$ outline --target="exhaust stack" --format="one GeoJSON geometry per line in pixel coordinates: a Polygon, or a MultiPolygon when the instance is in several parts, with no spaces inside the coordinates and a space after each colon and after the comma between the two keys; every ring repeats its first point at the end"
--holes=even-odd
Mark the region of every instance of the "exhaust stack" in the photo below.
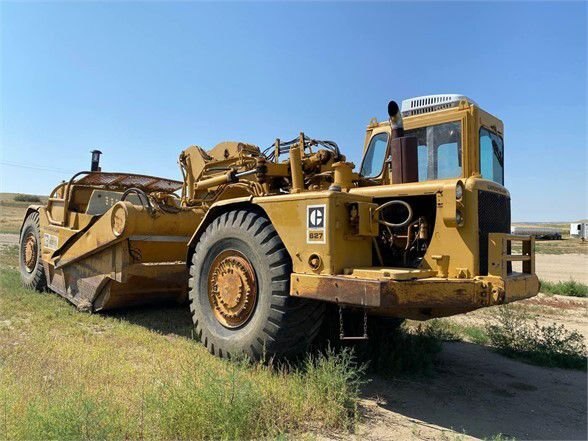
{"type": "Polygon", "coordinates": [[[91,159],[91,169],[89,169],[93,172],[97,172],[102,170],[101,169],[99,165],[100,161],[100,156],[102,152],[98,150],[92,150],[91,153],[92,154],[91,159]]]}
{"type": "Polygon", "coordinates": [[[412,136],[405,136],[403,125],[402,116],[399,106],[395,101],[390,101],[388,105],[388,111],[391,127],[390,152],[390,156],[388,160],[390,164],[391,179],[391,183],[398,184],[414,182],[418,182],[418,146],[417,139],[412,136]]]}
{"type": "Polygon", "coordinates": [[[402,117],[399,106],[396,102],[392,100],[388,104],[388,110],[389,118],[392,130],[391,137],[392,139],[402,137],[404,136],[404,131],[402,117]]]}

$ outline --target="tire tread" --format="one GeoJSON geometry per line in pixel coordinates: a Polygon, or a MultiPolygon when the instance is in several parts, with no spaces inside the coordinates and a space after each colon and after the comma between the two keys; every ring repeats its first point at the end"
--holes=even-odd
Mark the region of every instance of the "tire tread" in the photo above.
{"type": "Polygon", "coordinates": [[[41,248],[40,227],[39,213],[37,211],[33,211],[24,221],[19,243],[19,266],[21,274],[21,278],[24,288],[31,289],[42,292],[47,290],[47,282],[44,268],[41,261],[40,252],[41,248]],[[23,266],[22,243],[25,233],[30,226],[34,231],[36,233],[37,245],[39,252],[37,263],[33,273],[34,275],[32,278],[26,277],[23,266]]]}
{"type": "Polygon", "coordinates": [[[226,358],[228,351],[222,347],[222,340],[214,337],[207,331],[205,321],[198,319],[197,303],[199,271],[196,267],[201,252],[205,252],[204,245],[215,236],[221,234],[226,227],[237,228],[246,232],[265,257],[268,265],[271,285],[270,302],[266,323],[261,327],[261,331],[249,346],[242,350],[256,360],[262,355],[290,356],[305,350],[318,334],[324,313],[324,303],[315,301],[290,297],[289,286],[291,270],[291,261],[286,249],[278,234],[269,220],[265,215],[254,209],[237,209],[222,214],[209,224],[197,243],[190,267],[189,296],[192,315],[196,335],[200,336],[200,340],[211,353],[226,358]]]}

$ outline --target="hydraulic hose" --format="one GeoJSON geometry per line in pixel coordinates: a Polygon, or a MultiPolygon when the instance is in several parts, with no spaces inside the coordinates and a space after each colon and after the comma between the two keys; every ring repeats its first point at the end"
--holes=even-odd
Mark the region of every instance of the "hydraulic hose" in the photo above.
{"type": "Polygon", "coordinates": [[[413,215],[413,211],[411,207],[407,202],[400,200],[391,200],[377,207],[373,214],[378,215],[378,223],[394,228],[403,227],[409,224],[412,219],[413,215]],[[408,213],[406,220],[401,223],[395,224],[384,220],[380,218],[380,211],[387,207],[392,205],[402,205],[407,209],[408,213]]]}
{"type": "Polygon", "coordinates": [[[137,194],[138,197],[142,205],[147,209],[150,214],[153,214],[155,210],[152,205],[147,194],[142,190],[138,188],[133,188],[126,189],[121,198],[121,202],[122,201],[126,200],[127,196],[133,193],[137,194]]]}

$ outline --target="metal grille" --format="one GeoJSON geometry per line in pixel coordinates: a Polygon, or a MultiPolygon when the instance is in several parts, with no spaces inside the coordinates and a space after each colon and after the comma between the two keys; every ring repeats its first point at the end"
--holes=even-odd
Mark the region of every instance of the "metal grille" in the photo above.
{"type": "Polygon", "coordinates": [[[417,97],[405,100],[402,101],[402,116],[412,116],[458,106],[461,101],[464,100],[471,104],[477,104],[472,100],[463,95],[455,94],[442,94],[440,95],[432,95],[417,97]]]}
{"type": "Polygon", "coordinates": [[[480,275],[487,275],[488,271],[488,237],[489,233],[510,233],[511,223],[510,198],[502,194],[483,191],[478,191],[478,215],[479,237],[479,257],[480,275]]]}
{"type": "Polygon", "coordinates": [[[182,182],[163,178],[142,175],[117,173],[99,172],[90,173],[76,180],[74,184],[82,185],[130,188],[135,187],[143,189],[146,191],[161,191],[172,192],[176,191],[182,187],[182,182]]]}

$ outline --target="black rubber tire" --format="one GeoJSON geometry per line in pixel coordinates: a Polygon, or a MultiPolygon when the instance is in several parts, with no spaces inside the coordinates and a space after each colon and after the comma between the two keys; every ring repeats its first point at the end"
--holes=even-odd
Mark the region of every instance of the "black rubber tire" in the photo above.
{"type": "Polygon", "coordinates": [[[220,357],[228,358],[244,354],[254,360],[270,357],[290,357],[307,350],[319,331],[324,316],[324,303],[316,301],[296,298],[289,296],[290,278],[292,267],[290,258],[280,238],[271,223],[263,213],[254,209],[240,209],[223,213],[209,224],[197,243],[190,268],[189,299],[196,335],[211,353],[220,357]],[[258,288],[257,300],[251,317],[240,327],[230,329],[224,326],[215,318],[208,297],[208,278],[211,265],[218,253],[231,249],[238,251],[247,258],[254,270],[258,288]]]}
{"type": "Polygon", "coordinates": [[[35,211],[30,214],[26,219],[23,225],[20,237],[19,246],[19,265],[21,280],[24,287],[29,289],[33,289],[40,292],[46,291],[47,287],[46,276],[41,260],[41,242],[40,233],[39,214],[35,211]],[[31,272],[28,271],[25,265],[24,253],[25,249],[25,240],[31,234],[33,234],[37,244],[37,253],[35,265],[31,272]]]}

